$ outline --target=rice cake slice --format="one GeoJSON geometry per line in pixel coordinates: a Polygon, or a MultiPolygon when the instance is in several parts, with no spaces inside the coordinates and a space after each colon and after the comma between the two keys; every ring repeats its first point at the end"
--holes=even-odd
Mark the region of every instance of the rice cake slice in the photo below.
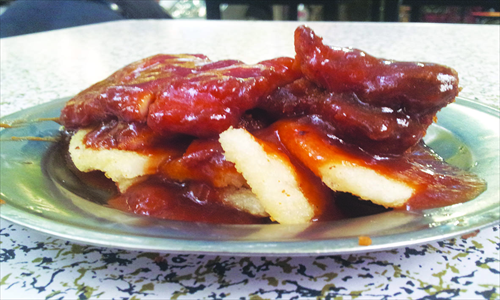
{"type": "Polygon", "coordinates": [[[372,168],[362,160],[351,155],[339,147],[327,142],[325,138],[316,130],[312,126],[293,122],[283,122],[278,129],[282,141],[289,151],[314,173],[321,178],[326,185],[334,191],[347,192],[357,196],[365,200],[369,200],[376,204],[393,208],[402,207],[408,201],[415,191],[411,184],[391,177],[380,170],[372,168]]]}
{"type": "Polygon", "coordinates": [[[271,219],[283,224],[298,224],[310,222],[314,215],[314,208],[300,188],[297,172],[287,156],[274,150],[271,154],[266,150],[265,143],[259,140],[244,129],[238,129],[230,128],[221,134],[219,140],[224,150],[226,159],[234,163],[237,169],[243,176],[246,180],[252,191],[257,197],[267,213],[269,214],[271,219]]]}
{"type": "Polygon", "coordinates": [[[222,189],[222,200],[225,205],[233,207],[239,210],[244,211],[252,215],[259,217],[269,217],[269,214],[267,213],[257,197],[250,188],[244,187],[236,188],[238,187],[231,186],[222,189]]]}
{"type": "Polygon", "coordinates": [[[118,188],[122,193],[130,186],[143,180],[149,175],[156,174],[158,165],[163,161],[181,155],[177,149],[162,149],[162,151],[157,151],[149,153],[144,153],[126,150],[101,148],[97,149],[91,148],[86,146],[84,141],[85,137],[91,130],[89,129],[79,129],[72,137],[69,144],[69,151],[71,159],[78,170],[82,172],[101,171],[109,178],[114,181],[118,188]]]}
{"type": "MultiPolygon", "coordinates": [[[[87,147],[84,142],[85,137],[91,129],[79,129],[73,136],[70,141],[69,148],[69,152],[74,164],[78,170],[82,172],[101,171],[114,182],[122,194],[131,186],[144,180],[150,175],[157,173],[158,166],[163,161],[183,155],[179,150],[171,150],[157,151],[148,154],[127,150],[101,148],[97,149],[87,147]]],[[[262,206],[257,198],[248,187],[237,186],[228,186],[221,189],[222,197],[224,204],[249,213],[255,216],[261,217],[265,217],[269,216],[262,206]]]]}

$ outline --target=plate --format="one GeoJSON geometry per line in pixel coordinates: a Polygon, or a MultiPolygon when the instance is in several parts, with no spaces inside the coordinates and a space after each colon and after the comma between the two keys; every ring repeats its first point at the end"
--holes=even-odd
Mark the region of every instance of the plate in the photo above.
{"type": "MultiPolygon", "coordinates": [[[[106,196],[75,181],[64,167],[63,158],[54,143],[42,141],[10,141],[12,137],[33,136],[44,137],[57,136],[60,126],[53,122],[28,122],[28,125],[1,130],[0,197],[6,203],[0,206],[1,217],[12,222],[52,235],[82,243],[111,247],[151,251],[193,253],[211,253],[237,255],[285,255],[290,256],[377,251],[433,241],[463,234],[496,223],[500,219],[499,174],[499,111],[465,99],[458,99],[438,114],[438,122],[430,127],[425,139],[426,143],[450,163],[475,173],[487,181],[488,189],[477,198],[468,202],[436,209],[413,211],[391,211],[369,216],[339,221],[299,225],[223,225],[161,220],[126,213],[103,206],[99,200],[106,196]],[[362,235],[369,235],[372,240],[371,246],[360,246],[357,238],[362,235]]],[[[62,99],[18,112],[2,119],[3,124],[19,120],[28,121],[43,118],[57,117],[67,99],[62,99]]]]}

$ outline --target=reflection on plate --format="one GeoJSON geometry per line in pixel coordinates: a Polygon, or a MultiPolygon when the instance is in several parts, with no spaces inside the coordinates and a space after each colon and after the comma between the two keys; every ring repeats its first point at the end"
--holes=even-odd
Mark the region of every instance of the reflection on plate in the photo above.
{"type": "MultiPolygon", "coordinates": [[[[1,130],[0,198],[6,202],[0,209],[1,217],[21,225],[50,234],[82,243],[139,250],[197,253],[212,253],[238,255],[290,255],[333,254],[387,249],[432,241],[462,234],[497,222],[500,218],[499,203],[499,150],[499,111],[460,98],[438,114],[438,123],[431,126],[425,139],[428,145],[449,162],[460,167],[474,172],[487,181],[488,190],[472,201],[442,208],[408,212],[404,211],[392,211],[370,216],[346,220],[305,225],[220,225],[161,220],[129,214],[102,206],[99,200],[106,196],[73,182],[57,163],[61,156],[52,152],[55,148],[50,142],[32,141],[5,141],[14,136],[53,136],[58,134],[59,125],[53,122],[40,122],[20,127],[1,130]],[[358,246],[358,237],[362,235],[369,235],[373,242],[371,246],[358,246]]],[[[13,114],[1,120],[5,123],[20,120],[57,117],[66,99],[61,99],[13,114]]]]}

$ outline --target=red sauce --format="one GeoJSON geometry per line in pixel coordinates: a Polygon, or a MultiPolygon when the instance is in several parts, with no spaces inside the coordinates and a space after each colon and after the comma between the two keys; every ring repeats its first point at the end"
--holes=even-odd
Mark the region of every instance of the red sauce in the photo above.
{"type": "Polygon", "coordinates": [[[240,173],[238,173],[233,163],[225,160],[222,147],[218,141],[213,139],[194,140],[186,150],[183,156],[160,165],[159,170],[160,175],[164,178],[173,181],[183,182],[188,181],[200,181],[208,183],[215,187],[221,187],[232,186],[241,187],[247,183],[240,173]]]}
{"type": "Polygon", "coordinates": [[[295,116],[312,115],[319,115],[335,129],[335,135],[352,144],[358,145],[370,153],[386,155],[402,153],[415,144],[424,136],[427,128],[433,121],[437,108],[420,114],[411,114],[403,109],[396,110],[389,108],[363,104],[354,93],[343,93],[331,92],[306,79],[302,78],[276,91],[261,102],[260,107],[278,119],[295,116]]]}
{"type": "MultiPolygon", "coordinates": [[[[253,132],[268,153],[280,158],[294,167],[301,190],[308,200],[314,205],[315,211],[314,221],[329,221],[364,215],[366,211],[380,212],[385,210],[363,203],[367,200],[358,200],[347,194],[333,192],[323,184],[318,175],[318,168],[326,161],[334,161],[345,160],[360,166],[365,166],[386,176],[406,183],[415,189],[415,193],[403,209],[413,210],[440,207],[463,202],[477,197],[486,187],[485,182],[473,174],[448,165],[428,148],[421,143],[400,156],[380,157],[367,153],[357,146],[345,143],[333,135],[331,126],[316,115],[282,120],[268,127],[253,132]]],[[[230,186],[241,187],[246,185],[245,179],[235,170],[234,164],[225,160],[222,148],[218,141],[213,139],[196,139],[184,150],[179,150],[174,158],[157,163],[158,173],[147,181],[134,185],[125,193],[109,201],[111,207],[130,212],[160,218],[189,221],[216,223],[247,224],[264,223],[269,221],[224,205],[222,188],[230,186]]],[[[163,142],[163,146],[175,148],[176,142],[163,142]]],[[[99,135],[89,135],[89,140],[99,135]]],[[[140,151],[148,151],[146,147],[140,151]]]]}
{"type": "Polygon", "coordinates": [[[145,215],[157,218],[182,221],[201,222],[223,224],[262,224],[268,222],[266,219],[255,217],[251,215],[223,205],[220,201],[219,191],[209,185],[198,182],[193,182],[182,184],[159,180],[155,178],[149,180],[131,187],[124,193],[115,198],[111,199],[108,203],[111,207],[141,215],[145,215]]]}
{"type": "Polygon", "coordinates": [[[97,126],[85,136],[84,144],[88,147],[98,149],[100,148],[139,151],[146,149],[149,149],[162,143],[163,141],[176,138],[176,135],[168,134],[159,134],[155,132],[144,123],[133,122],[129,123],[115,120],[110,120],[110,121],[102,123],[97,126]]]}
{"type": "Polygon", "coordinates": [[[486,183],[475,174],[461,170],[446,163],[428,147],[421,143],[399,156],[383,157],[372,156],[360,149],[344,143],[339,139],[333,139],[327,123],[317,117],[304,117],[298,121],[294,120],[284,120],[272,125],[277,129],[280,139],[290,152],[297,157],[314,172],[318,175],[318,170],[326,161],[346,161],[372,169],[385,176],[405,183],[416,190],[403,209],[423,209],[441,207],[467,201],[476,197],[486,189],[486,183]]]}
{"type": "Polygon", "coordinates": [[[334,199],[334,195],[328,187],[324,185],[320,178],[318,177],[299,160],[292,154],[282,141],[282,137],[279,132],[279,126],[272,126],[266,129],[253,133],[260,141],[267,153],[280,158],[284,163],[293,165],[296,175],[296,179],[302,192],[309,202],[314,208],[314,217],[312,221],[328,221],[344,219],[345,215],[335,204],[334,199]]]}

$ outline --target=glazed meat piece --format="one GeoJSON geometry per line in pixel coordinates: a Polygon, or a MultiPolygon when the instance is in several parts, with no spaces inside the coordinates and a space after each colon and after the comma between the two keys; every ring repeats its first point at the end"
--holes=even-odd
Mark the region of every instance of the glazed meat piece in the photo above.
{"type": "Polygon", "coordinates": [[[211,139],[195,139],[189,146],[181,157],[167,162],[163,164],[159,167],[159,172],[162,177],[166,179],[182,182],[191,181],[199,181],[209,183],[215,187],[222,187],[233,186],[239,188],[246,184],[244,179],[235,169],[234,164],[225,160],[224,153],[220,144],[217,140],[211,139]]]}
{"type": "Polygon", "coordinates": [[[245,111],[256,107],[260,99],[265,97],[281,86],[285,85],[300,77],[300,73],[292,68],[293,58],[278,58],[271,60],[265,61],[255,65],[236,64],[222,68],[208,68],[199,73],[175,80],[168,86],[161,90],[155,102],[151,105],[148,118],[148,126],[159,132],[170,131],[193,135],[199,137],[214,137],[231,126],[237,125],[245,111]]]}
{"type": "Polygon", "coordinates": [[[176,138],[176,135],[162,135],[155,132],[144,123],[134,122],[126,123],[128,122],[113,120],[104,122],[89,132],[85,137],[85,145],[90,148],[97,149],[102,149],[137,150],[145,149],[149,147],[157,145],[164,141],[176,138]]]}
{"type": "Polygon", "coordinates": [[[162,86],[170,82],[173,78],[185,76],[191,73],[194,68],[210,63],[209,59],[203,55],[169,55],[159,54],[132,63],[117,71],[104,80],[97,83],[84,90],[68,101],[62,111],[60,116],[62,124],[69,128],[76,128],[88,126],[97,122],[112,119],[117,119],[129,122],[145,122],[149,106],[162,86]]]}
{"type": "Polygon", "coordinates": [[[310,29],[301,25],[295,32],[296,66],[305,74],[303,78],[278,90],[260,103],[260,107],[279,118],[292,116],[318,114],[336,128],[335,135],[350,143],[356,144],[369,153],[380,155],[399,155],[418,143],[425,134],[427,128],[434,120],[436,113],[443,107],[454,100],[458,93],[458,77],[454,70],[441,65],[410,62],[398,62],[375,58],[357,49],[330,47],[323,44],[321,39],[310,29]]]}
{"type": "Polygon", "coordinates": [[[292,68],[293,58],[277,58],[249,66],[237,60],[228,60],[213,62],[201,55],[156,55],[131,64],[118,71],[106,79],[81,92],[67,103],[61,113],[61,123],[68,128],[84,127],[102,121],[116,119],[128,122],[147,122],[148,126],[158,133],[166,133],[173,132],[205,137],[214,136],[233,125],[237,125],[242,115],[247,110],[255,107],[259,99],[266,96],[276,89],[300,77],[300,72],[292,68]]]}
{"type": "Polygon", "coordinates": [[[457,72],[449,67],[431,63],[411,62],[401,62],[377,58],[357,49],[325,46],[318,36],[308,27],[300,26],[295,31],[296,62],[305,76],[312,81],[332,92],[354,92],[362,102],[375,106],[388,107],[396,111],[402,108],[407,113],[432,114],[453,101],[459,93],[457,72]]]}
{"type": "Polygon", "coordinates": [[[434,114],[409,114],[404,110],[395,111],[391,108],[374,106],[365,104],[353,93],[341,93],[331,92],[318,86],[309,80],[302,78],[278,90],[260,103],[260,107],[265,110],[277,119],[287,117],[306,115],[319,115],[330,123],[336,136],[349,143],[355,144],[370,153],[384,155],[402,153],[415,144],[423,137],[428,126],[432,123],[434,114]]]}

